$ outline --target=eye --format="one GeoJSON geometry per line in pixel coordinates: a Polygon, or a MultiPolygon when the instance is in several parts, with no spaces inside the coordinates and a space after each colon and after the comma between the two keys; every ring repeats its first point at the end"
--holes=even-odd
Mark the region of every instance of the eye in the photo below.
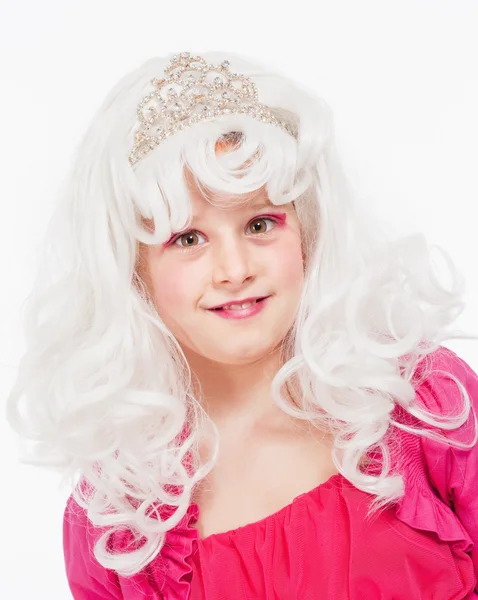
{"type": "Polygon", "coordinates": [[[182,248],[186,248],[195,245],[194,243],[187,243],[186,245],[176,243],[183,239],[187,239],[188,241],[192,241],[194,242],[194,238],[197,238],[198,236],[203,237],[197,231],[191,230],[191,231],[181,234],[173,241],[173,245],[177,245],[181,247],[182,248]]]}
{"type": "MultiPolygon", "coordinates": [[[[183,249],[196,246],[194,242],[198,237],[203,237],[200,233],[195,230],[191,230],[179,235],[173,240],[172,245],[176,245],[183,249]],[[188,242],[185,244],[177,243],[184,239],[188,242]]],[[[270,230],[261,231],[256,228],[258,223],[263,222],[269,221],[275,224],[279,222],[277,219],[270,217],[257,217],[248,223],[248,227],[254,226],[255,227],[254,231],[259,235],[267,234],[270,230]]]]}
{"type": "MultiPolygon", "coordinates": [[[[278,222],[274,219],[267,217],[256,217],[254,220],[249,223],[249,226],[256,225],[256,224],[261,222],[261,221],[265,222],[266,221],[273,221],[271,222],[276,223],[278,222]]],[[[267,233],[268,230],[266,228],[266,231],[259,231],[256,229],[253,231],[260,233],[267,233]]]]}

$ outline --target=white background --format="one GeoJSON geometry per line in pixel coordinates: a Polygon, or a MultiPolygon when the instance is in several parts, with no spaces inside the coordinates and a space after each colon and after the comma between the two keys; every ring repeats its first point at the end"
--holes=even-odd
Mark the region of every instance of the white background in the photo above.
{"type": "MultiPolygon", "coordinates": [[[[11,386],[23,346],[19,311],[32,283],[36,249],[52,210],[55,193],[69,162],[70,155],[107,92],[123,75],[154,55],[185,51],[228,50],[255,57],[315,89],[333,107],[340,146],[362,196],[374,204],[381,217],[395,221],[398,232],[423,231],[431,243],[445,247],[467,280],[467,308],[457,325],[474,333],[478,332],[478,273],[476,268],[478,200],[477,166],[478,162],[478,3],[474,0],[374,0],[296,0],[290,3],[241,0],[192,2],[140,1],[4,0],[0,6],[0,120],[1,185],[0,242],[1,294],[0,397],[4,400],[11,386]]],[[[18,463],[16,440],[0,415],[0,431],[2,466],[0,557],[0,597],[9,600],[71,599],[63,567],[61,520],[67,492],[58,490],[58,476],[18,463]]],[[[478,354],[476,342],[447,342],[478,371],[478,354]]]]}

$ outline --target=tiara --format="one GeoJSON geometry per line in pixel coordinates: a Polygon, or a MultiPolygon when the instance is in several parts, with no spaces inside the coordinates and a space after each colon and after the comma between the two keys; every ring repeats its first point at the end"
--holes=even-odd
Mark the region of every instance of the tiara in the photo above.
{"type": "Polygon", "coordinates": [[[170,136],[198,122],[210,121],[222,115],[239,114],[246,114],[258,120],[278,126],[291,135],[295,135],[291,124],[274,115],[271,109],[258,101],[258,93],[256,85],[246,76],[231,72],[229,61],[225,60],[218,65],[210,64],[201,56],[193,56],[187,51],[173,56],[164,71],[164,78],[154,78],[150,80],[154,88],[141,102],[137,109],[138,122],[134,136],[134,144],[128,159],[132,165],[150,153],[153,149],[170,136]]]}

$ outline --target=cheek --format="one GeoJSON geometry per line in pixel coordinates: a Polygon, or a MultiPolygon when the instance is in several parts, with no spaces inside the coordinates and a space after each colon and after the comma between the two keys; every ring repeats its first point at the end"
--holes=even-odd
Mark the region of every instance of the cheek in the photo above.
{"type": "Polygon", "coordinates": [[[152,273],[153,281],[159,284],[153,284],[156,305],[160,313],[166,314],[170,312],[177,313],[178,309],[185,307],[190,307],[197,290],[198,284],[195,279],[198,271],[190,268],[182,268],[176,264],[166,265],[152,273]]]}
{"type": "Polygon", "coordinates": [[[276,280],[281,282],[282,284],[296,287],[302,285],[304,278],[302,250],[300,240],[297,235],[294,233],[284,241],[284,243],[276,247],[274,253],[274,264],[276,280]]]}

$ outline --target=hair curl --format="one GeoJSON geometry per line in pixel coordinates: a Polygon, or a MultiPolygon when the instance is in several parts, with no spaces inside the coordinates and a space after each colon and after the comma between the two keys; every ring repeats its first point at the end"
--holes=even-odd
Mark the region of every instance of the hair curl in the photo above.
{"type": "MultiPolygon", "coordinates": [[[[294,202],[301,227],[305,259],[304,288],[296,322],[282,343],[283,364],[272,382],[271,395],[285,413],[331,429],[335,435],[333,459],[338,470],[357,487],[375,496],[377,509],[403,495],[402,475],[392,472],[389,457],[390,431],[408,426],[395,421],[391,413],[397,404],[425,423],[445,429],[458,428],[469,416],[470,400],[463,386],[464,408],[455,416],[443,419],[418,407],[411,379],[419,362],[445,339],[468,336],[447,330],[463,309],[463,279],[443,250],[453,280],[449,290],[440,284],[432,265],[430,249],[420,234],[396,239],[358,202],[339,159],[334,140],[332,112],[314,93],[252,61],[231,53],[205,53],[210,62],[229,59],[234,68],[252,78],[258,86],[260,99],[295,128],[295,136],[244,115],[229,115],[188,128],[167,139],[133,168],[128,161],[137,106],[147,92],[148,81],[162,71],[170,57],[152,59],[121,79],[108,94],[79,145],[46,234],[34,288],[28,298],[24,320],[27,348],[7,404],[9,422],[22,437],[34,443],[24,462],[59,468],[93,525],[112,526],[97,542],[94,555],[103,566],[128,577],[138,572],[161,552],[166,532],[175,526],[186,512],[194,485],[212,470],[218,454],[218,431],[193,393],[191,373],[182,350],[157,313],[138,272],[138,244],[159,244],[190,224],[191,208],[185,173],[190,172],[202,190],[219,192],[226,203],[254,193],[263,186],[274,205],[294,202]],[[146,542],[130,553],[112,555],[107,550],[108,535],[128,527],[146,542]],[[383,454],[382,471],[373,476],[364,472],[360,463],[371,450],[383,454]],[[168,519],[150,518],[163,504],[178,508],[168,519]],[[198,457],[199,441],[211,443],[211,455],[201,462],[198,457]],[[217,141],[232,142],[231,151],[215,156],[217,141]],[[283,394],[283,385],[299,391],[297,402],[283,394]],[[74,483],[81,479],[91,484],[85,487],[74,483]],[[154,221],[154,231],[144,225],[154,221]]],[[[425,427],[412,432],[446,440],[425,427]]]]}

